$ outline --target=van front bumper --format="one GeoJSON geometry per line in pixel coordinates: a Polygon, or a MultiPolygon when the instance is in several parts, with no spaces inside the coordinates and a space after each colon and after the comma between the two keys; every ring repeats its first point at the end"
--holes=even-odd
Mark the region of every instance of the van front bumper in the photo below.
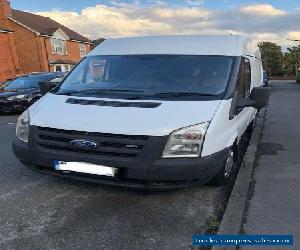
{"type": "Polygon", "coordinates": [[[39,172],[64,177],[85,181],[94,182],[110,185],[131,187],[135,188],[166,189],[184,187],[190,186],[195,184],[200,185],[207,183],[220,171],[227,157],[229,149],[225,149],[209,156],[194,158],[173,158],[147,159],[138,161],[127,165],[125,162],[112,162],[109,164],[104,160],[98,159],[100,161],[90,160],[85,156],[76,153],[70,154],[62,152],[57,153],[49,152],[36,152],[30,147],[30,143],[26,143],[16,138],[13,143],[13,150],[18,159],[27,165],[31,169],[39,172]],[[67,173],[55,170],[53,166],[53,160],[85,162],[119,168],[120,170],[118,175],[114,177],[107,177],[87,174],[75,173],[76,172],[67,173]]]}

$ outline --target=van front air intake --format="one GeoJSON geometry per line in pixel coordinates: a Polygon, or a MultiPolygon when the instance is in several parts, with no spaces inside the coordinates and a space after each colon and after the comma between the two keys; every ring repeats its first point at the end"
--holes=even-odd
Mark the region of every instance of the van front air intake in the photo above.
{"type": "Polygon", "coordinates": [[[42,147],[55,151],[64,151],[75,152],[85,154],[101,155],[105,156],[114,157],[137,157],[143,148],[149,136],[139,135],[132,135],[112,134],[108,133],[86,132],[67,130],[56,129],[54,128],[37,127],[37,144],[42,147]],[[95,146],[93,147],[79,147],[73,144],[74,140],[77,141],[88,141],[94,142],[95,146]]]}
{"type": "Polygon", "coordinates": [[[66,103],[70,104],[87,105],[106,106],[115,107],[126,107],[145,108],[156,108],[160,106],[161,104],[162,103],[152,102],[126,102],[114,101],[94,100],[80,99],[72,98],[68,98],[66,101],[66,103]]]}

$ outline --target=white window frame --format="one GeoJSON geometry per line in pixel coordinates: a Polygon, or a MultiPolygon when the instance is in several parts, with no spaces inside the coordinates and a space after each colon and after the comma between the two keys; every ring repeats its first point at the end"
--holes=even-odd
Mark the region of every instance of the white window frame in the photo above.
{"type": "Polygon", "coordinates": [[[54,64],[53,66],[53,70],[54,72],[59,72],[55,69],[57,68],[55,67],[59,66],[61,67],[61,71],[58,71],[61,72],[68,72],[72,70],[74,66],[75,65],[69,64],[54,64]]]}
{"type": "Polygon", "coordinates": [[[79,43],[80,56],[83,57],[87,54],[87,52],[86,45],[83,43],[79,43]]]}
{"type": "Polygon", "coordinates": [[[55,64],[53,67],[53,71],[56,72],[62,72],[63,68],[63,65],[59,64],[55,64]],[[61,67],[61,71],[57,71],[57,68],[58,66],[61,67]]]}
{"type": "Polygon", "coordinates": [[[66,41],[61,39],[55,38],[51,38],[52,50],[52,51],[54,54],[67,55],[67,52],[66,41]]]}
{"type": "Polygon", "coordinates": [[[67,49],[67,42],[69,39],[69,38],[63,30],[59,28],[53,33],[51,39],[50,39],[52,47],[52,52],[53,54],[66,55],[68,54],[67,49]]]}

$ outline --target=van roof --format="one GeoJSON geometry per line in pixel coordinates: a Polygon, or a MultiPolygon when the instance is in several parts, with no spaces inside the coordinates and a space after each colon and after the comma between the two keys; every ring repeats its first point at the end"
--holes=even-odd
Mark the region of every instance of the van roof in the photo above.
{"type": "Polygon", "coordinates": [[[103,55],[125,55],[148,54],[169,54],[184,55],[216,55],[235,56],[249,55],[261,58],[257,47],[252,50],[249,41],[249,40],[242,36],[230,35],[211,35],[207,36],[201,35],[174,35],[170,36],[155,36],[133,37],[108,39],[95,48],[88,56],[103,55]]]}

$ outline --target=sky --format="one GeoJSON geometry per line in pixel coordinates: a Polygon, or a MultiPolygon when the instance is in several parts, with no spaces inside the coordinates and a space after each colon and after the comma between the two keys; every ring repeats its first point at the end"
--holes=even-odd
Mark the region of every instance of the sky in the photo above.
{"type": "Polygon", "coordinates": [[[91,39],[129,36],[150,35],[175,34],[239,34],[249,36],[254,43],[265,40],[277,43],[285,47],[295,45],[295,43],[286,39],[300,39],[300,0],[258,0],[254,1],[246,0],[159,0],[60,0],[43,1],[29,0],[11,0],[11,6],[16,9],[23,10],[50,17],[55,20],[91,39]]]}
{"type": "MultiPolygon", "coordinates": [[[[58,0],[44,1],[38,2],[35,0],[11,0],[13,7],[19,9],[28,9],[34,11],[48,11],[52,9],[60,9],[70,11],[75,11],[79,12],[84,8],[88,6],[93,6],[102,4],[104,5],[113,6],[112,2],[120,2],[122,1],[94,0],[81,0],[77,1],[67,0],[58,0]]],[[[169,1],[163,1],[172,5],[186,6],[190,5],[189,2],[195,5],[201,5],[202,7],[214,9],[228,9],[234,6],[244,5],[249,4],[270,4],[277,8],[281,8],[287,10],[292,10],[300,7],[300,3],[299,0],[258,0],[256,1],[248,0],[198,0],[184,1],[180,0],[173,0],[169,1]]],[[[159,1],[140,0],[139,2],[143,4],[155,3],[156,2],[161,2],[159,1]]],[[[137,2],[137,1],[124,0],[123,3],[128,3],[137,2]]]]}

